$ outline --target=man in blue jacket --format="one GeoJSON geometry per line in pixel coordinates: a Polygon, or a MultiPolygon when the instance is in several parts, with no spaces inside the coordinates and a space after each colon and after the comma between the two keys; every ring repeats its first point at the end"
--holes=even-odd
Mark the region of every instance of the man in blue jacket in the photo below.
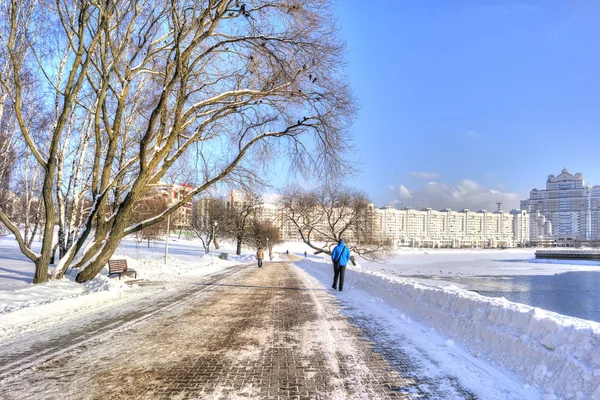
{"type": "Polygon", "coordinates": [[[331,254],[331,258],[333,263],[334,273],[334,278],[332,288],[337,290],[337,285],[338,277],[339,275],[339,291],[343,291],[344,278],[346,266],[350,258],[350,252],[348,248],[345,244],[343,239],[339,239],[338,244],[333,250],[331,254]]]}

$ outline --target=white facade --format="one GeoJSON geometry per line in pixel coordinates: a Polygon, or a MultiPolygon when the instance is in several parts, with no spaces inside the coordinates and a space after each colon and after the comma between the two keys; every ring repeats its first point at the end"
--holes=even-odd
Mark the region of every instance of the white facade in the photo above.
{"type": "Polygon", "coordinates": [[[395,245],[404,246],[451,247],[513,247],[524,244],[529,240],[529,219],[527,212],[492,212],[484,211],[474,212],[467,209],[458,212],[448,209],[440,211],[429,209],[422,210],[412,209],[399,210],[388,207],[374,210],[376,225],[383,228],[376,232],[382,240],[388,240],[395,245]]]}
{"type": "MultiPolygon", "coordinates": [[[[506,212],[471,211],[467,209],[460,211],[454,211],[447,209],[440,211],[429,209],[420,210],[409,208],[401,210],[390,207],[377,208],[370,203],[365,218],[366,222],[361,236],[380,244],[388,244],[396,246],[447,247],[515,247],[529,243],[530,231],[529,212],[517,210],[506,212]]],[[[301,237],[295,225],[284,217],[284,214],[277,204],[264,202],[256,207],[254,217],[261,222],[269,222],[280,228],[283,241],[301,241],[301,237]]],[[[354,240],[356,235],[352,232],[347,232],[345,239],[354,240]]],[[[312,240],[320,240],[318,236],[313,236],[312,240]]]]}
{"type": "MultiPolygon", "coordinates": [[[[551,223],[551,238],[557,240],[600,240],[600,186],[585,185],[582,173],[570,174],[565,167],[558,176],[548,175],[545,190],[531,189],[529,199],[521,200],[521,209],[526,210],[531,214],[539,214],[551,223]]],[[[531,241],[537,241],[540,235],[537,229],[531,232],[531,241]]]]}
{"type": "Polygon", "coordinates": [[[551,220],[547,218],[540,211],[536,211],[530,214],[530,239],[531,243],[538,244],[543,244],[553,240],[552,228],[552,224],[551,220]]]}
{"type": "Polygon", "coordinates": [[[456,247],[515,247],[529,242],[529,215],[526,211],[498,212],[479,211],[475,212],[466,209],[458,212],[448,209],[440,211],[429,209],[420,210],[414,209],[398,210],[390,207],[386,207],[378,209],[374,207],[370,209],[373,214],[372,220],[374,234],[381,240],[399,246],[456,247]]]}

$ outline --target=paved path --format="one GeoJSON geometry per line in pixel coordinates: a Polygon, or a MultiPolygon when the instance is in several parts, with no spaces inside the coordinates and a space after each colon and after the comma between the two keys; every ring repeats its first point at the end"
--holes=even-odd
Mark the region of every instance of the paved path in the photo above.
{"type": "MultiPolygon", "coordinates": [[[[170,283],[177,291],[156,292],[141,298],[136,298],[130,303],[115,301],[114,305],[106,310],[68,320],[64,323],[40,330],[36,330],[22,335],[16,340],[11,340],[0,344],[0,379],[43,362],[69,350],[80,346],[88,341],[92,341],[98,336],[140,322],[145,319],[153,318],[155,314],[163,312],[182,303],[190,301],[192,297],[207,297],[205,292],[210,285],[218,283],[231,276],[246,270],[247,266],[239,265],[201,278],[202,283],[170,283]]],[[[149,286],[164,286],[165,282],[147,282],[130,280],[140,285],[149,286]]]]}
{"type": "Polygon", "coordinates": [[[98,333],[96,339],[85,341],[68,352],[50,359],[35,367],[4,378],[0,383],[0,399],[161,399],[376,399],[409,398],[408,393],[418,393],[415,381],[401,377],[346,318],[340,314],[336,301],[318,282],[293,265],[285,263],[265,263],[264,269],[250,268],[224,279],[201,286],[197,293],[154,313],[151,318],[142,319],[121,329],[98,333]]]}

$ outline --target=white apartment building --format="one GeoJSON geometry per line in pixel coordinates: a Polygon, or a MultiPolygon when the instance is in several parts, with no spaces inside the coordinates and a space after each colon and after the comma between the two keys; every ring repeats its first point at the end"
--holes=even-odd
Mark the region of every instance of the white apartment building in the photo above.
{"type": "Polygon", "coordinates": [[[549,219],[539,211],[536,211],[529,214],[530,216],[530,241],[532,244],[541,245],[545,244],[553,240],[552,227],[552,223],[550,219],[549,219]]]}
{"type": "Polygon", "coordinates": [[[543,216],[546,220],[545,224],[550,223],[550,231],[545,226],[545,234],[540,234],[538,227],[531,231],[531,241],[538,241],[540,236],[550,236],[555,240],[600,240],[600,186],[594,186],[586,185],[581,173],[572,174],[564,167],[559,176],[549,175],[547,179],[545,190],[531,189],[529,199],[521,200],[521,209],[533,214],[543,216]]]}
{"type": "Polygon", "coordinates": [[[400,210],[389,207],[378,208],[370,207],[373,233],[381,240],[396,246],[447,247],[515,247],[529,242],[529,216],[526,211],[498,212],[489,212],[485,210],[475,212],[468,209],[461,211],[453,211],[449,209],[438,211],[430,208],[421,210],[407,208],[400,210]]]}
{"type": "MultiPolygon", "coordinates": [[[[460,248],[465,247],[516,247],[528,243],[530,236],[530,228],[529,213],[524,210],[489,212],[484,210],[475,212],[468,209],[462,211],[423,209],[408,208],[401,210],[390,207],[377,208],[370,203],[365,217],[366,223],[358,236],[356,232],[347,232],[345,236],[346,240],[363,240],[358,237],[369,238],[377,243],[395,246],[446,247],[460,248]]],[[[278,204],[263,202],[255,208],[254,218],[261,222],[269,222],[280,228],[283,241],[302,241],[301,237],[296,226],[285,217],[278,204]]],[[[314,233],[312,239],[319,241],[318,233],[314,233]]]]}

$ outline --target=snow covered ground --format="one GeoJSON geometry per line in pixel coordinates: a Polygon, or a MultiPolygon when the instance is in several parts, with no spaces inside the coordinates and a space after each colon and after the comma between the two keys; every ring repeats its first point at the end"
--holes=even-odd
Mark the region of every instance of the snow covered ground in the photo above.
{"type": "Polygon", "coordinates": [[[114,255],[113,259],[127,259],[128,267],[136,269],[138,281],[158,281],[160,285],[146,286],[125,283],[133,277],[119,279],[115,276],[108,278],[106,268],[97,277],[83,285],[74,282],[76,271],[69,270],[65,279],[35,285],[31,284],[34,271],[33,264],[22,255],[15,241],[8,238],[0,238],[0,341],[22,333],[46,327],[74,316],[81,316],[94,313],[129,302],[137,298],[154,295],[158,291],[170,290],[174,285],[190,282],[207,275],[241,263],[251,262],[255,259],[253,255],[236,256],[229,253],[229,260],[222,260],[217,257],[221,252],[231,252],[230,248],[213,254],[206,254],[199,244],[193,242],[182,244],[175,240],[169,244],[168,264],[164,264],[164,243],[153,243],[149,249],[146,244],[139,244],[133,240],[125,240],[114,255]]]}
{"type": "Polygon", "coordinates": [[[395,276],[409,276],[415,279],[426,279],[428,283],[439,285],[447,285],[449,281],[452,285],[460,284],[460,277],[495,276],[548,275],[576,271],[600,271],[600,262],[596,261],[554,260],[535,260],[535,249],[482,250],[484,249],[453,250],[418,249],[407,248],[398,250],[394,255],[383,264],[365,261],[361,261],[362,268],[395,276]],[[435,279],[429,279],[433,275],[435,279]]]}
{"type": "MultiPolygon", "coordinates": [[[[464,276],[556,274],[561,272],[600,269],[596,263],[569,262],[561,264],[532,262],[533,250],[430,250],[409,249],[398,252],[386,265],[362,261],[359,266],[349,267],[345,292],[335,292],[349,318],[370,318],[391,336],[401,338],[404,351],[415,356],[419,370],[433,379],[440,373],[455,376],[464,386],[485,399],[524,398],[600,398],[600,324],[561,315],[501,299],[487,298],[460,288],[455,278],[464,276]]],[[[254,261],[254,255],[232,256],[232,245],[217,251],[231,253],[228,262],[205,254],[199,243],[173,240],[169,243],[169,262],[164,264],[164,243],[153,244],[150,249],[131,240],[124,241],[114,258],[125,258],[138,272],[139,280],[161,282],[157,285],[126,285],[125,281],[106,277],[106,271],[86,285],[75,284],[73,273],[62,280],[32,286],[33,265],[24,258],[13,240],[0,237],[0,341],[48,326],[75,315],[91,314],[142,296],[150,296],[236,264],[254,261]]],[[[330,287],[331,267],[327,256],[315,256],[301,243],[285,243],[274,250],[281,253],[289,252],[301,257],[297,265],[321,281],[326,288],[330,287]]]]}
{"type": "MultiPolygon", "coordinates": [[[[434,285],[399,276],[403,274],[417,274],[424,269],[438,267],[437,273],[492,274],[507,275],[507,269],[493,269],[493,262],[489,262],[487,271],[483,261],[478,268],[472,259],[483,256],[473,251],[454,254],[435,253],[433,266],[425,262],[427,254],[402,255],[395,258],[397,264],[379,265],[368,263],[364,266],[348,267],[346,289],[338,295],[349,316],[367,313],[388,324],[383,329],[396,331],[398,335],[410,338],[408,348],[419,349],[423,360],[435,360],[436,369],[441,365],[454,373],[464,386],[484,398],[499,398],[500,388],[513,387],[516,398],[574,398],[583,399],[600,398],[600,324],[562,315],[502,299],[488,298],[446,283],[434,285]],[[521,388],[515,388],[510,375],[492,373],[494,366],[509,370],[523,380],[521,388]],[[444,262],[446,254],[458,264],[452,270],[451,261],[444,262]],[[487,361],[487,366],[478,365],[473,358],[487,361]],[[411,262],[402,257],[413,258],[411,262]]],[[[330,260],[312,256],[297,264],[322,282],[327,288],[330,284],[332,275],[330,260]]],[[[599,268],[594,265],[564,265],[552,264],[552,272],[599,268]]],[[[530,267],[523,261],[523,269],[530,275],[532,269],[547,274],[546,268],[538,269],[540,264],[530,267]]],[[[492,261],[503,256],[484,254],[492,261]]],[[[508,271],[523,273],[511,265],[508,271]]],[[[518,251],[509,251],[513,255],[523,255],[518,251]]]]}

